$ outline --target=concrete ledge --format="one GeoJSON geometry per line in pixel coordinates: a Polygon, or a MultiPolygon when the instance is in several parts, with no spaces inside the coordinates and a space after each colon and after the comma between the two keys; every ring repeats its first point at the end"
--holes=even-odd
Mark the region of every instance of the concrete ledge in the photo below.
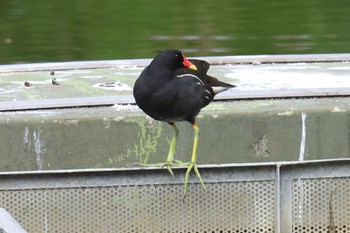
{"type": "MultiPolygon", "coordinates": [[[[231,64],[254,64],[277,63],[313,62],[337,62],[350,61],[350,53],[338,54],[309,54],[273,55],[253,55],[212,57],[197,57],[200,59],[204,59],[214,65],[231,64]]],[[[113,60],[91,61],[58,62],[43,63],[23,64],[4,65],[0,65],[0,73],[15,72],[45,71],[60,70],[83,69],[99,69],[121,67],[145,67],[150,63],[151,59],[128,59],[124,60],[113,60]]]]}
{"type": "MultiPolygon", "coordinates": [[[[144,65],[148,64],[148,59],[135,60],[58,63],[0,66],[1,99],[0,104],[0,145],[2,157],[0,171],[10,171],[103,168],[124,168],[140,162],[164,162],[173,132],[167,124],[155,121],[146,116],[134,103],[131,92],[134,81],[144,65]],[[57,78],[61,85],[51,85],[52,77],[57,78]],[[25,80],[32,82],[33,86],[27,87],[23,85],[25,80]],[[53,76],[49,73],[53,68],[57,73],[53,76]],[[105,89],[112,84],[113,89],[105,89]],[[121,89],[113,88],[120,85],[121,89]]],[[[343,62],[350,58],[349,54],[333,54],[328,55],[292,55],[270,56],[218,57],[205,59],[218,64],[230,64],[213,66],[210,70],[216,76],[240,86],[217,97],[216,101],[203,110],[198,117],[198,123],[201,130],[198,163],[203,165],[234,163],[267,162],[348,158],[350,154],[349,137],[350,87],[347,82],[349,63],[343,62]],[[307,89],[295,82],[284,85],[275,85],[282,77],[284,81],[294,79],[308,81],[309,85],[307,89]],[[255,65],[232,65],[239,63],[259,64],[267,62],[302,62],[317,62],[321,61],[326,63],[310,63],[255,65]],[[316,87],[320,75],[327,84],[316,87]],[[252,83],[244,83],[246,77],[252,83]],[[276,79],[266,80],[270,75],[276,79]]],[[[180,135],[178,143],[176,158],[188,162],[192,147],[193,133],[189,123],[179,123],[180,135]]]]}

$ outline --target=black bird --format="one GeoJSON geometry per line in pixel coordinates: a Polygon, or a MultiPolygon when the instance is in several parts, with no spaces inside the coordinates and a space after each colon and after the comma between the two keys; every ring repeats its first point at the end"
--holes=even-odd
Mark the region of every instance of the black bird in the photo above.
{"type": "Polygon", "coordinates": [[[192,168],[203,187],[205,187],[196,164],[199,129],[196,123],[195,118],[202,108],[208,105],[213,99],[216,94],[236,86],[222,82],[215,78],[206,74],[210,66],[208,62],[202,60],[192,59],[187,59],[180,50],[164,50],[158,54],[148,66],[144,69],[135,83],[133,91],[136,103],[146,114],[157,120],[166,122],[170,124],[174,130],[174,133],[166,162],[154,164],[140,164],[144,166],[167,166],[168,171],[173,175],[171,166],[188,166],[185,178],[184,191],[184,198],[186,194],[189,176],[192,168]],[[194,140],[192,156],[190,162],[185,163],[174,159],[175,150],[178,134],[178,130],[175,124],[178,121],[187,121],[192,124],[194,131],[194,140]]]}

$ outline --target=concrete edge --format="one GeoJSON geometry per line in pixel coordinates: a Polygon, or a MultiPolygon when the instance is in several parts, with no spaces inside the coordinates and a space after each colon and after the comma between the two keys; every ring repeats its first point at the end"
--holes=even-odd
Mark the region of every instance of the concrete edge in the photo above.
{"type": "MultiPolygon", "coordinates": [[[[116,105],[136,105],[133,95],[122,95],[120,96],[101,96],[91,97],[69,98],[34,100],[0,102],[0,112],[22,111],[65,108],[100,107],[106,107],[116,105]]],[[[350,88],[331,88],[313,89],[308,89],[276,90],[232,91],[234,92],[221,93],[215,97],[214,102],[221,101],[255,100],[272,99],[306,98],[346,97],[350,97],[350,88]]]]}
{"type": "Polygon", "coordinates": [[[127,104],[135,104],[134,98],[130,95],[131,96],[113,96],[91,97],[69,98],[52,99],[34,100],[14,101],[4,102],[0,102],[0,112],[21,111],[35,110],[50,109],[67,108],[97,107],[112,106],[116,104],[126,105],[127,104]]]}
{"type": "MultiPolygon", "coordinates": [[[[134,67],[145,67],[150,63],[151,59],[123,59],[119,60],[112,60],[90,61],[55,62],[43,63],[16,64],[0,65],[0,73],[23,72],[43,71],[62,70],[87,69],[102,69],[111,68],[134,67]]],[[[279,55],[251,55],[229,56],[198,57],[195,58],[206,60],[213,65],[232,64],[255,64],[278,63],[287,63],[310,62],[343,62],[350,61],[350,53],[341,53],[339,54],[305,54],[297,55],[299,54],[279,55]]]]}
{"type": "MultiPolygon", "coordinates": [[[[267,162],[241,163],[214,164],[198,164],[198,168],[204,169],[223,168],[244,168],[265,167],[298,166],[321,164],[344,163],[350,163],[350,158],[337,158],[335,159],[309,160],[299,161],[289,161],[267,162]]],[[[55,175],[66,174],[91,173],[120,172],[135,171],[158,170],[166,170],[166,167],[131,167],[129,168],[104,168],[82,169],[56,170],[51,170],[29,171],[18,171],[0,172],[0,177],[4,176],[27,175],[55,175]]],[[[184,166],[178,166],[176,167],[171,168],[175,170],[182,169],[188,169],[184,166]]]]}

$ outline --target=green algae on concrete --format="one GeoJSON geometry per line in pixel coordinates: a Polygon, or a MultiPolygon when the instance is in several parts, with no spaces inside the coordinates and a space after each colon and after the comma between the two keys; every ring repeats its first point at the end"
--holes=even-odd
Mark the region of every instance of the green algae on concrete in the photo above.
{"type": "Polygon", "coordinates": [[[119,166],[120,163],[125,162],[125,166],[131,166],[133,159],[139,163],[147,163],[152,160],[152,155],[157,152],[158,144],[161,140],[163,128],[160,122],[154,120],[148,117],[143,118],[127,118],[123,119],[124,122],[134,126],[136,126],[134,132],[136,132],[138,140],[131,142],[127,148],[120,153],[112,157],[109,161],[110,166],[119,166]]]}

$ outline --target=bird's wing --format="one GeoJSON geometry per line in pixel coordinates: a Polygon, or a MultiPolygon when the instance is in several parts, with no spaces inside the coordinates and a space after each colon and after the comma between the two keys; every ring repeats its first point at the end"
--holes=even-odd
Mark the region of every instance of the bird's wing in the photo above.
{"type": "Polygon", "coordinates": [[[204,82],[198,75],[192,74],[183,74],[175,76],[177,80],[176,85],[179,85],[178,92],[178,96],[179,94],[180,98],[185,99],[192,104],[201,108],[209,104],[212,100],[215,94],[213,92],[210,87],[207,86],[204,82]]]}
{"type": "Polygon", "coordinates": [[[204,76],[205,75],[206,75],[210,67],[210,64],[207,62],[203,60],[195,59],[189,59],[189,61],[193,63],[196,66],[199,73],[204,76]]]}
{"type": "Polygon", "coordinates": [[[228,83],[223,82],[214,77],[211,76],[207,74],[208,68],[209,70],[210,65],[209,63],[203,60],[194,59],[190,59],[190,60],[197,68],[197,70],[194,70],[186,68],[180,68],[174,72],[178,75],[182,75],[183,77],[187,75],[189,76],[193,75],[200,79],[205,85],[210,92],[215,95],[228,89],[235,87],[235,86],[228,83]]]}

